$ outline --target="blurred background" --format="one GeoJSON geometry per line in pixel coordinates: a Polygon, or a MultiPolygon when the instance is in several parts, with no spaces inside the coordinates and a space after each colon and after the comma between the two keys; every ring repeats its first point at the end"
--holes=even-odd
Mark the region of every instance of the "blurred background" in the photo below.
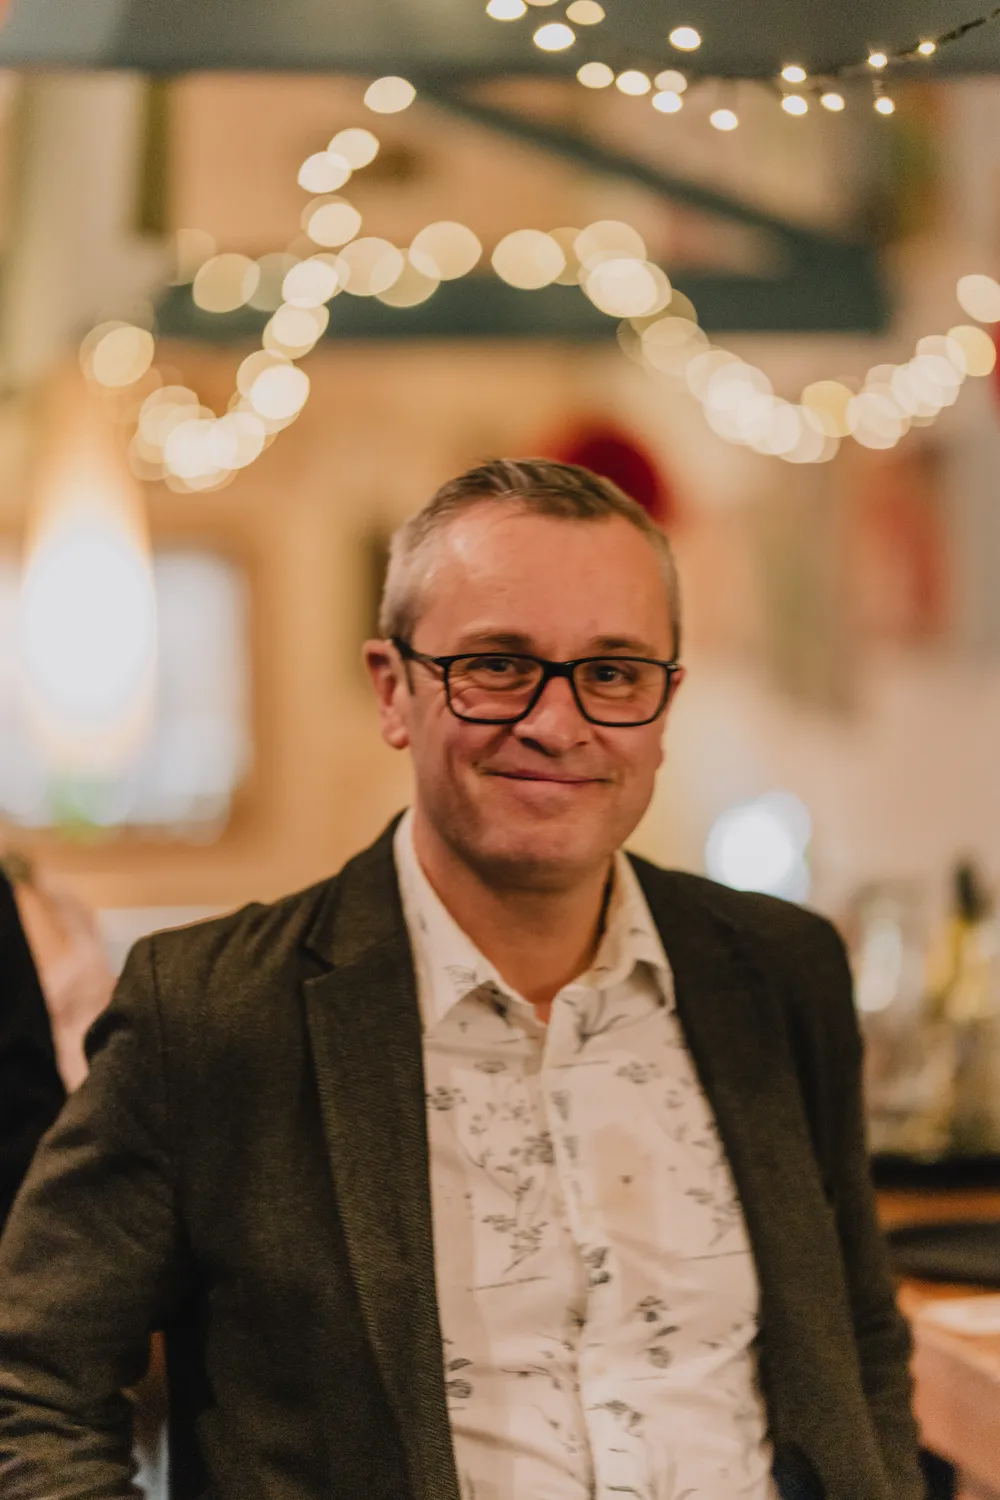
{"type": "Polygon", "coordinates": [[[172,0],[14,0],[0,33],[0,834],[61,1037],[64,1076],[79,1081],[79,1037],[136,935],[320,880],[376,834],[410,794],[406,762],[382,746],[358,651],[373,624],[388,534],[443,481],[484,456],[543,454],[590,464],[632,491],[671,534],[684,583],[689,679],[671,715],[666,769],[633,847],[659,861],[809,902],[838,920],[853,947],[884,1149],[929,1154],[1000,1149],[1000,1121],[984,1103],[1000,1072],[970,1085],[969,1119],[956,1125],[957,1030],[993,1037],[999,1003],[992,889],[1000,878],[1000,500],[1000,400],[994,335],[1000,304],[1000,28],[994,15],[936,0],[873,4],[836,15],[814,4],[608,1],[443,0],[432,7],[172,0]]]}

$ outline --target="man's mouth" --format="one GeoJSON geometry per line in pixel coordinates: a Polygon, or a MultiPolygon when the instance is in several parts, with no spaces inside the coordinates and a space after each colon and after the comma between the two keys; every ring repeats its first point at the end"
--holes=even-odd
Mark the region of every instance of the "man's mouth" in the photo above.
{"type": "Polygon", "coordinates": [[[512,780],[537,782],[570,786],[577,785],[588,785],[603,782],[606,778],[572,776],[529,770],[520,771],[488,770],[486,774],[512,780]]]}

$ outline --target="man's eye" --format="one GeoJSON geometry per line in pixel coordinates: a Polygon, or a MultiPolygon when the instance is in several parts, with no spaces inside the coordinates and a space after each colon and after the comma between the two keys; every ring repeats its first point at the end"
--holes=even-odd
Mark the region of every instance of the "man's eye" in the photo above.
{"type": "Polygon", "coordinates": [[[517,670],[517,665],[512,658],[500,656],[484,656],[478,658],[474,664],[477,670],[481,670],[496,675],[507,675],[517,670]]]}

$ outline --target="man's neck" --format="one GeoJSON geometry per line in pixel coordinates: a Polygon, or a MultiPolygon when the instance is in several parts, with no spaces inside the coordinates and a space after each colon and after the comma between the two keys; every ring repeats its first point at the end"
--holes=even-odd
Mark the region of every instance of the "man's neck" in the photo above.
{"type": "Polygon", "coordinates": [[[547,1021],[555,994],[590,966],[601,938],[611,863],[566,886],[524,885],[494,886],[462,859],[418,817],[414,821],[414,847],[421,868],[448,912],[507,983],[531,1003],[542,1021],[547,1021]]]}

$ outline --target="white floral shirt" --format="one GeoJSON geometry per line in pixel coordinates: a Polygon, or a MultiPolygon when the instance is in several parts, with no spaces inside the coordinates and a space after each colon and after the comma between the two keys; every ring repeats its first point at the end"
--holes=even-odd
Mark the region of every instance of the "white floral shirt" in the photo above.
{"type": "Polygon", "coordinates": [[[700,1087],[675,1011],[669,965],[631,864],[618,856],[604,937],[591,970],[558,992],[546,1028],[530,1004],[508,987],[446,910],[418,865],[409,814],[396,832],[395,858],[414,957],[424,1033],[436,1274],[450,1419],[463,1500],[777,1500],[755,1358],[759,1291],[740,1205],[708,1102],[700,1087]]]}

